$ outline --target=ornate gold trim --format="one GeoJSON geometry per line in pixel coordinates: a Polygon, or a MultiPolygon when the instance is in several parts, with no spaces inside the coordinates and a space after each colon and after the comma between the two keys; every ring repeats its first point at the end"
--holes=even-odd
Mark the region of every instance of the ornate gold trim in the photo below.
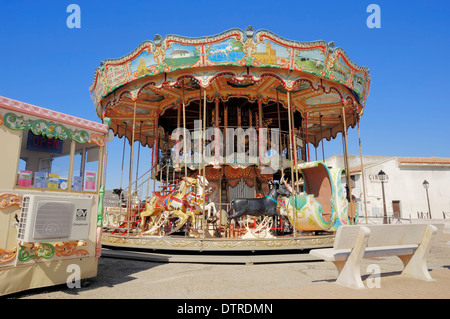
{"type": "Polygon", "coordinates": [[[95,143],[97,146],[102,147],[104,146],[105,142],[105,136],[101,134],[92,133],[89,137],[88,143],[95,143]]]}
{"type": "Polygon", "coordinates": [[[0,209],[4,209],[8,208],[12,206],[16,206],[20,208],[22,207],[22,196],[18,194],[6,193],[1,193],[0,196],[0,209]]]}
{"type": "Polygon", "coordinates": [[[0,249],[0,265],[8,263],[12,261],[16,258],[17,252],[17,247],[13,247],[15,248],[8,250],[0,249]]]}
{"type": "Polygon", "coordinates": [[[81,249],[77,250],[78,247],[82,246],[86,246],[86,242],[82,242],[82,241],[78,242],[74,241],[76,242],[65,242],[61,245],[57,244],[55,246],[55,252],[56,256],[62,257],[66,257],[74,255],[79,256],[85,256],[89,255],[88,251],[84,249],[81,249]]]}
{"type": "Polygon", "coordinates": [[[323,247],[332,247],[335,235],[310,236],[291,238],[251,239],[209,239],[187,238],[159,237],[121,237],[102,234],[102,244],[120,247],[131,247],[165,249],[194,250],[203,251],[212,250],[216,251],[245,250],[266,250],[289,249],[301,249],[323,247]]]}
{"type": "Polygon", "coordinates": [[[85,246],[87,242],[81,241],[72,241],[68,242],[64,242],[55,244],[46,243],[19,242],[19,253],[18,257],[21,262],[27,261],[31,259],[39,260],[41,258],[50,259],[56,255],[58,257],[69,257],[74,255],[80,257],[85,256],[89,256],[89,252],[84,249],[78,249],[78,247],[85,246]]]}

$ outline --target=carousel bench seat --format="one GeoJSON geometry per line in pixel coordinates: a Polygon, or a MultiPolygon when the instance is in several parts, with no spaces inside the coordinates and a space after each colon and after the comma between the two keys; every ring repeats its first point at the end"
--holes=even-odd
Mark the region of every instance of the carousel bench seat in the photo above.
{"type": "Polygon", "coordinates": [[[315,249],[310,251],[311,255],[334,263],[338,271],[338,276],[336,283],[354,288],[364,288],[360,273],[360,263],[363,258],[384,257],[397,256],[402,260],[404,267],[402,274],[425,280],[432,280],[426,265],[426,259],[436,235],[441,232],[443,228],[442,224],[433,225],[421,224],[410,224],[406,225],[347,225],[339,227],[337,231],[333,248],[315,249]]]}

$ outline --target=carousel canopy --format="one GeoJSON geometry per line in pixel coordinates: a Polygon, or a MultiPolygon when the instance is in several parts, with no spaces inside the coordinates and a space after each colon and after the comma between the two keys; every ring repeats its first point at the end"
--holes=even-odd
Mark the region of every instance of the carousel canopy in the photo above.
{"type": "Polygon", "coordinates": [[[152,145],[156,136],[162,132],[156,128],[161,127],[167,132],[184,125],[180,120],[180,109],[184,102],[186,108],[185,125],[192,129],[194,120],[198,118],[205,99],[208,107],[207,125],[226,126],[257,126],[262,123],[267,127],[279,127],[287,131],[288,109],[289,102],[293,111],[294,125],[298,132],[301,128],[310,143],[317,146],[321,139],[334,138],[343,128],[343,113],[347,127],[354,126],[362,115],[370,86],[369,70],[352,62],[344,50],[324,41],[302,42],[285,39],[267,30],[254,31],[251,26],[244,31],[235,28],[213,36],[193,38],[171,35],[163,37],[156,35],[153,41],[145,41],[130,53],[118,59],[106,59],[96,71],[90,90],[97,114],[102,119],[108,116],[111,120],[110,127],[116,135],[125,136],[131,141],[133,124],[135,118],[135,140],[139,140],[144,145],[152,145]],[[257,116],[262,106],[262,119],[257,116]],[[237,109],[242,117],[235,116],[237,109]]]}

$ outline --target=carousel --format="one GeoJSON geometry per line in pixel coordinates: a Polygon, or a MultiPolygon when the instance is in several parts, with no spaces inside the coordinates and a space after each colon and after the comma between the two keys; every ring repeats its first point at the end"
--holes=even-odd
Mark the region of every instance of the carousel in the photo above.
{"type": "Polygon", "coordinates": [[[340,225],[357,223],[360,208],[343,185],[350,185],[348,166],[331,170],[324,162],[311,159],[311,153],[324,147],[323,143],[342,135],[344,155],[347,155],[347,130],[359,125],[369,91],[370,77],[367,68],[356,65],[342,49],[324,41],[300,42],[283,38],[267,30],[256,31],[250,26],[244,30],[232,29],[216,35],[194,38],[172,35],[154,37],[153,41],[145,41],[130,53],[118,59],[108,59],[99,64],[90,90],[97,114],[119,138],[123,138],[130,151],[130,164],[125,165],[122,157],[121,183],[114,191],[117,195],[117,202],[104,208],[102,242],[104,246],[170,250],[213,251],[239,251],[303,249],[332,245],[335,231],[340,225]],[[133,163],[141,161],[148,162],[148,170],[140,173],[133,163]],[[140,147],[151,148],[152,158],[140,158],[140,147]],[[123,169],[128,169],[129,180],[122,184],[123,169]]]}

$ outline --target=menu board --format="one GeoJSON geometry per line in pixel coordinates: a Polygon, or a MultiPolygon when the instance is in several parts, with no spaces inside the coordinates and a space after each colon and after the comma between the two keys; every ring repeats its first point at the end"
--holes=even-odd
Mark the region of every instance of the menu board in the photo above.
{"type": "Polygon", "coordinates": [[[32,171],[20,170],[19,173],[18,182],[18,186],[25,187],[29,187],[31,186],[32,176],[32,171]]]}
{"type": "Polygon", "coordinates": [[[39,188],[46,188],[47,186],[47,172],[35,172],[34,187],[39,188]]]}
{"type": "Polygon", "coordinates": [[[47,187],[50,188],[54,189],[58,189],[59,183],[59,175],[57,174],[49,173],[48,176],[48,182],[47,187]]]}
{"type": "Polygon", "coordinates": [[[83,181],[81,176],[74,176],[73,179],[72,190],[79,191],[83,190],[82,189],[83,181]]]}
{"type": "Polygon", "coordinates": [[[98,172],[92,171],[85,171],[84,182],[84,190],[87,191],[95,191],[97,184],[96,186],[97,179],[96,181],[97,173],[98,172]]]}

